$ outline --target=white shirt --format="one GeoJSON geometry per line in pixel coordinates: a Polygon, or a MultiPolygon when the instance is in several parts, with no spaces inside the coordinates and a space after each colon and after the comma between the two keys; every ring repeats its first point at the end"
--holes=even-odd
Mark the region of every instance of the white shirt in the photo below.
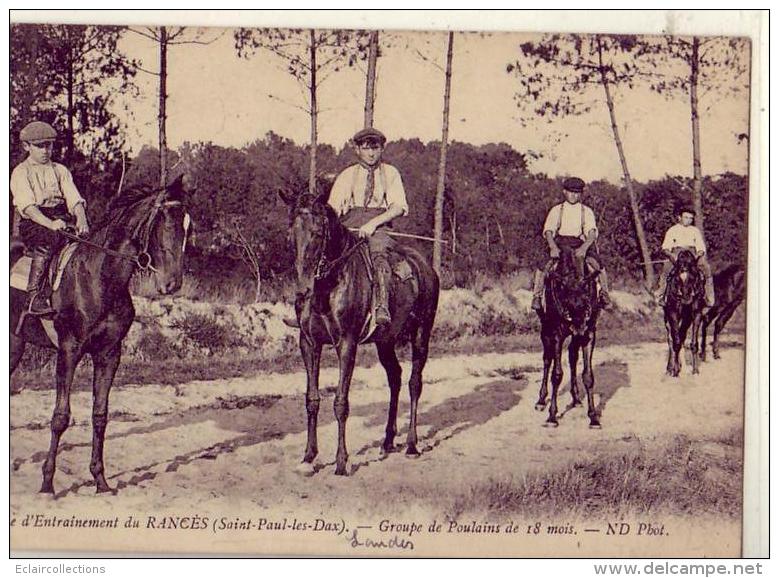
{"type": "Polygon", "coordinates": [[[581,203],[572,204],[567,202],[563,202],[551,208],[545,220],[543,231],[544,235],[548,230],[560,236],[565,236],[578,237],[585,240],[590,232],[597,229],[594,211],[581,203]]]}
{"type": "MultiPolygon", "coordinates": [[[[343,170],[336,179],[331,190],[328,203],[336,212],[339,216],[345,214],[352,208],[365,206],[365,192],[369,171],[358,163],[343,170]]],[[[382,162],[374,171],[374,187],[373,194],[367,206],[369,208],[380,208],[387,209],[391,204],[400,207],[403,211],[402,215],[407,215],[409,209],[400,173],[394,166],[382,162]]]]}
{"type": "Polygon", "coordinates": [[[26,218],[24,211],[29,206],[49,207],[57,205],[58,199],[64,199],[70,212],[77,204],[85,202],[76,187],[70,172],[65,166],[51,161],[45,164],[36,163],[29,157],[15,167],[11,174],[10,185],[14,205],[22,216],[26,218]]]}
{"type": "Polygon", "coordinates": [[[662,250],[671,251],[676,248],[681,248],[694,247],[697,252],[706,252],[706,248],[701,234],[699,230],[696,226],[692,225],[685,226],[678,222],[667,231],[662,246],[662,250]]]}

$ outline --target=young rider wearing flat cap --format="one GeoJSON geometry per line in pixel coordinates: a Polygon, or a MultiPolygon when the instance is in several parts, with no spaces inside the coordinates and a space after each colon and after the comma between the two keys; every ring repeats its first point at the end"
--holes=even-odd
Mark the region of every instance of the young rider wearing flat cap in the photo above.
{"type": "Polygon", "coordinates": [[[565,201],[551,208],[544,223],[543,235],[549,247],[550,259],[543,268],[535,271],[533,292],[532,309],[539,311],[543,310],[542,298],[546,274],[550,271],[555,259],[560,256],[560,245],[575,247],[575,255],[585,258],[591,269],[598,271],[601,305],[606,308],[611,304],[608,292],[608,281],[605,270],[600,264],[594,247],[598,234],[595,216],[591,208],[581,203],[580,199],[585,187],[584,181],[576,176],[563,180],[565,201]]]}
{"type": "Polygon", "coordinates": [[[87,235],[89,230],[84,201],[74,183],[70,171],[63,165],[52,161],[51,156],[54,142],[57,136],[55,129],[46,122],[34,121],[25,126],[20,133],[23,149],[28,152],[27,158],[14,168],[11,175],[10,186],[13,203],[22,218],[19,229],[21,238],[33,255],[28,286],[30,303],[29,314],[46,315],[53,313],[49,300],[45,278],[51,256],[65,243],[65,238],[56,232],[73,225],[79,235],[87,235]]]}
{"type": "Polygon", "coordinates": [[[400,173],[394,166],[381,161],[386,138],[379,130],[367,128],[356,132],[351,141],[359,162],[343,170],[336,179],[331,190],[328,202],[340,217],[345,226],[357,228],[359,237],[367,239],[372,257],[374,268],[374,318],[377,326],[391,322],[388,301],[388,287],[392,273],[387,251],[395,242],[386,232],[395,218],[408,214],[408,205],[400,173]]]}

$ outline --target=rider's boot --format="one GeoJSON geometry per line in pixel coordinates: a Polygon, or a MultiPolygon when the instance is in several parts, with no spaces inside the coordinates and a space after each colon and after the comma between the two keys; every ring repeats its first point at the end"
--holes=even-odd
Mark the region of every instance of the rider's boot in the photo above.
{"type": "Polygon", "coordinates": [[[705,280],[705,302],[707,307],[713,307],[715,303],[715,294],[713,282],[713,277],[710,275],[706,275],[705,280]]]}
{"type": "Polygon", "coordinates": [[[391,318],[389,310],[389,299],[388,290],[392,272],[391,267],[386,255],[381,254],[377,254],[373,256],[374,270],[374,319],[377,327],[391,324],[391,318]]]}
{"type": "Polygon", "coordinates": [[[667,275],[662,272],[658,280],[658,284],[654,292],[654,299],[656,304],[662,308],[665,304],[665,296],[667,285],[667,275]]]}
{"type": "Polygon", "coordinates": [[[534,274],[533,291],[533,296],[531,306],[532,310],[540,312],[543,310],[543,304],[542,302],[543,296],[545,275],[543,271],[537,269],[534,274]]]}
{"type": "Polygon", "coordinates": [[[54,314],[55,312],[50,303],[50,293],[46,277],[51,256],[51,251],[36,250],[33,254],[28,283],[29,305],[27,313],[38,316],[45,316],[54,314]]]}
{"type": "Polygon", "coordinates": [[[599,295],[599,302],[602,309],[609,309],[612,304],[609,291],[609,283],[607,274],[604,267],[599,270],[598,276],[600,288],[599,295]]]}

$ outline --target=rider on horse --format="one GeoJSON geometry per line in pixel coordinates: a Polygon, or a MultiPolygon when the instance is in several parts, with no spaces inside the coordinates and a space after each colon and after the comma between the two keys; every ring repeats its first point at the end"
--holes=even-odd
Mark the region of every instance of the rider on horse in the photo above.
{"type": "MultiPolygon", "coordinates": [[[[373,315],[377,328],[390,323],[388,287],[391,280],[392,271],[387,252],[396,243],[386,232],[395,218],[408,214],[408,205],[400,173],[394,166],[381,161],[386,138],[379,130],[366,128],[356,132],[351,141],[359,162],[344,169],[337,177],[330,192],[328,203],[340,217],[343,225],[356,229],[359,237],[367,240],[373,264],[374,283],[373,294],[373,315]]],[[[298,326],[297,320],[284,320],[289,326],[298,326]]]]}
{"type": "Polygon", "coordinates": [[[689,249],[697,258],[698,267],[705,276],[705,298],[707,307],[713,307],[715,300],[713,281],[711,269],[706,256],[706,247],[700,230],[693,224],[694,212],[691,207],[681,206],[677,211],[677,223],[666,232],[662,246],[662,251],[669,258],[664,263],[662,272],[658,281],[658,285],[654,293],[655,300],[660,306],[664,306],[668,278],[679,251],[683,249],[689,249]]]}
{"type": "Polygon", "coordinates": [[[591,208],[579,201],[585,187],[584,180],[572,176],[563,181],[565,201],[551,208],[544,223],[543,235],[549,246],[550,258],[542,269],[536,270],[534,278],[532,309],[539,311],[543,310],[542,298],[546,276],[560,255],[560,246],[569,246],[574,249],[577,257],[584,258],[591,269],[598,272],[601,307],[609,307],[608,281],[605,269],[600,264],[595,243],[598,235],[595,216],[591,208]]]}
{"type": "Polygon", "coordinates": [[[28,283],[29,301],[29,313],[37,315],[48,315],[54,313],[49,301],[50,297],[46,280],[47,269],[52,256],[61,248],[66,239],[56,232],[73,225],[79,235],[87,235],[89,230],[84,201],[75,185],[70,171],[63,165],[52,161],[52,150],[57,134],[54,128],[46,122],[32,121],[21,130],[20,137],[24,150],[28,152],[27,158],[15,167],[11,175],[10,186],[14,206],[22,218],[19,229],[21,238],[32,255],[32,261],[28,283]]]}

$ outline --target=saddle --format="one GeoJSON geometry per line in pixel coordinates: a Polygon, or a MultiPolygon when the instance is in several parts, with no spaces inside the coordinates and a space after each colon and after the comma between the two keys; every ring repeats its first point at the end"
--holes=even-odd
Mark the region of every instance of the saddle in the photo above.
{"type": "MultiPolygon", "coordinates": [[[[53,292],[59,287],[65,267],[70,260],[78,244],[74,242],[69,242],[58,252],[53,255],[49,263],[49,267],[47,278],[53,292]]],[[[32,261],[32,257],[26,254],[15,262],[10,271],[10,287],[11,287],[23,292],[27,292],[31,265],[32,261]]]]}
{"type": "MultiPolygon", "coordinates": [[[[405,255],[401,251],[396,248],[389,248],[386,253],[390,264],[394,279],[390,284],[389,290],[390,296],[397,290],[400,284],[409,282],[414,293],[418,291],[417,283],[410,263],[405,255]]],[[[371,306],[360,337],[360,343],[365,343],[372,337],[377,327],[373,316],[374,307],[371,306]]],[[[366,244],[361,249],[361,254],[366,261],[367,269],[371,279],[372,287],[376,288],[373,283],[373,265],[369,249],[366,244]]]]}

